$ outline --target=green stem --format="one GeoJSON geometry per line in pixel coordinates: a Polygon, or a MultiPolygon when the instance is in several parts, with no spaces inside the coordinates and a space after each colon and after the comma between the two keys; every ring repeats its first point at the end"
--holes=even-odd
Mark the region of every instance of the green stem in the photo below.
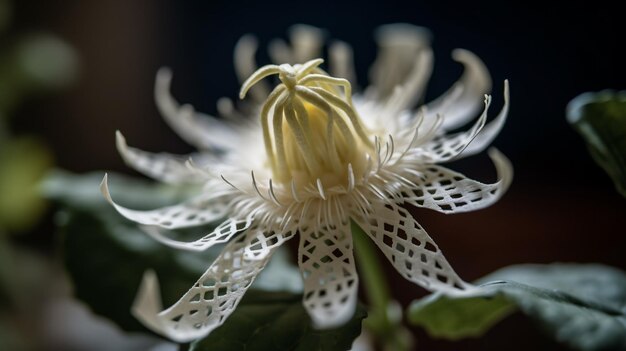
{"type": "Polygon", "coordinates": [[[381,314],[386,315],[386,310],[390,302],[390,294],[384,274],[381,268],[376,249],[371,241],[359,226],[352,222],[353,243],[354,242],[356,257],[360,268],[359,272],[362,278],[362,283],[364,284],[368,298],[376,311],[385,312],[381,314]]]}
{"type": "Polygon", "coordinates": [[[361,228],[353,222],[352,225],[353,241],[359,268],[359,273],[367,295],[371,305],[370,314],[365,321],[365,325],[381,342],[385,351],[407,351],[412,349],[413,339],[410,333],[402,324],[401,320],[391,320],[389,312],[396,302],[391,300],[391,296],[383,270],[381,268],[380,261],[377,255],[377,249],[361,228]]]}

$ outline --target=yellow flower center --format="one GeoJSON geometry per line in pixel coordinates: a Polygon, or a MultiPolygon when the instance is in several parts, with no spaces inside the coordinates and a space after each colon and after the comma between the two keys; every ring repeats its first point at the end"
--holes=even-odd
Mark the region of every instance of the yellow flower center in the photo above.
{"type": "Polygon", "coordinates": [[[261,111],[261,123],[263,128],[265,147],[269,163],[275,180],[280,183],[294,182],[298,187],[314,184],[328,188],[338,185],[349,186],[353,185],[355,176],[359,177],[366,169],[369,155],[373,155],[373,146],[369,136],[352,104],[350,83],[346,80],[332,77],[317,67],[324,61],[317,59],[301,65],[269,65],[257,70],[243,85],[239,96],[243,98],[250,87],[269,75],[278,74],[281,83],[274,89],[265,102],[261,111]]]}

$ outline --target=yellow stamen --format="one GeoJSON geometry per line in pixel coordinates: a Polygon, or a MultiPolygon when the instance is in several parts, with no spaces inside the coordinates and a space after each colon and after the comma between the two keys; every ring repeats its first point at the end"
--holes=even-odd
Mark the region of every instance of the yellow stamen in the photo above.
{"type": "Polygon", "coordinates": [[[352,189],[356,178],[360,178],[366,170],[367,161],[375,154],[369,131],[364,128],[352,103],[351,86],[347,80],[331,77],[317,67],[324,61],[316,58],[301,65],[268,65],[258,70],[243,84],[240,96],[244,96],[250,87],[269,75],[277,74],[281,82],[268,97],[261,111],[261,121],[266,152],[275,181],[291,188],[291,192],[296,193],[295,184],[300,187],[313,186],[319,189],[320,196],[325,197],[324,189],[339,186],[352,189]],[[272,111],[272,127],[270,131],[270,111],[272,111]]]}

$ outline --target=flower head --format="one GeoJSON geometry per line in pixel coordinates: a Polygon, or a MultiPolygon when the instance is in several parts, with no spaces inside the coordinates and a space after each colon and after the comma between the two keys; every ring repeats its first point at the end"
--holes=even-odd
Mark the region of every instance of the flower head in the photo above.
{"type": "Polygon", "coordinates": [[[446,213],[464,212],[487,207],[499,199],[510,183],[513,171],[507,159],[494,149],[489,152],[500,178],[495,184],[482,184],[438,164],[482,152],[501,130],[508,111],[508,85],[505,81],[505,105],[499,115],[486,125],[490,83],[489,75],[481,61],[469,51],[457,50],[453,56],[466,66],[464,76],[440,98],[415,110],[431,71],[432,56],[424,30],[406,25],[384,26],[378,34],[381,52],[371,71],[372,85],[362,94],[352,95],[351,49],[346,43],[334,43],[329,49],[331,76],[319,67],[324,60],[314,59],[322,43],[318,29],[299,25],[292,33],[293,48],[276,41],[269,52],[289,64],[269,65],[255,71],[254,56],[256,41],[246,36],[237,44],[234,63],[243,82],[240,97],[251,94],[254,102],[237,113],[229,99],[217,103],[223,119],[195,113],[190,105],[179,106],[169,94],[170,72],[162,69],[157,75],[156,102],[168,122],[182,137],[203,151],[190,157],[148,153],[128,146],[121,134],[117,134],[117,146],[126,163],[153,178],[170,183],[198,183],[204,191],[184,203],[150,211],[138,211],[122,207],[111,200],[105,179],[102,184],[103,194],[122,215],[144,226],[146,232],[164,244],[184,250],[203,250],[218,243],[228,244],[194,286],[175,304],[162,311],[155,277],[147,273],[133,310],[136,316],[156,331],[180,342],[206,335],[225,321],[277,248],[292,237],[299,237],[298,261],[304,282],[303,304],[320,329],[340,325],[352,316],[356,304],[358,280],[352,250],[351,220],[370,237],[403,277],[432,291],[457,294],[472,288],[457,276],[433,240],[403,206],[407,204],[446,213]],[[213,222],[221,223],[211,232],[194,242],[178,242],[167,237],[159,228],[172,229],[202,225],[213,222]],[[469,131],[447,134],[472,119],[482,103],[484,109],[469,131]],[[264,78],[277,74],[280,82],[270,93],[264,78]]]}

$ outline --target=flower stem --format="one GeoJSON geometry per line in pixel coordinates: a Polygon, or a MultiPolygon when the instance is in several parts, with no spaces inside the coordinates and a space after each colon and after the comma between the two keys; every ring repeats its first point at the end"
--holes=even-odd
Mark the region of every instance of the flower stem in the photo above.
{"type": "Polygon", "coordinates": [[[398,303],[390,298],[391,295],[377,255],[377,251],[372,242],[358,225],[353,222],[352,227],[353,241],[355,249],[361,280],[365,287],[366,293],[371,305],[369,317],[365,320],[365,326],[381,341],[384,350],[405,351],[410,350],[413,343],[413,339],[410,333],[402,324],[402,310],[398,303]]]}
{"type": "Polygon", "coordinates": [[[376,250],[372,243],[360,227],[354,223],[352,223],[353,240],[359,269],[368,298],[375,309],[379,311],[385,311],[390,301],[390,294],[384,274],[381,269],[379,260],[377,256],[376,250]]]}

